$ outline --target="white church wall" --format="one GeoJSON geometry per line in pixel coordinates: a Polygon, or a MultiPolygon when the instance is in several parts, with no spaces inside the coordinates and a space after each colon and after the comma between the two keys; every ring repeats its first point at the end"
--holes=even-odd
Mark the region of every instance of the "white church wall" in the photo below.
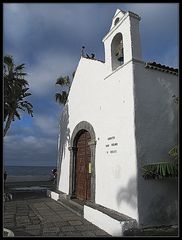
{"type": "MultiPolygon", "coordinates": [[[[61,167],[61,174],[58,189],[66,193],[69,193],[69,188],[70,166],[70,152],[68,148],[70,143],[70,139],[72,135],[74,129],[79,122],[83,121],[87,121],[92,124],[95,131],[95,122],[100,122],[96,119],[101,119],[99,112],[99,101],[100,91],[102,91],[101,87],[103,76],[103,63],[98,61],[90,60],[83,58],[81,58],[77,68],[73,82],[71,88],[68,99],[67,104],[64,109],[66,113],[64,117],[66,120],[61,120],[61,138],[66,139],[62,141],[63,145],[64,153],[63,157],[59,160],[61,167]]],[[[61,156],[61,148],[58,150],[60,154],[61,156]]]]}
{"type": "MultiPolygon", "coordinates": [[[[112,75],[108,78],[104,79],[105,73],[104,64],[99,62],[82,58],[80,62],[80,66],[77,71],[71,89],[68,101],[69,115],[68,127],[71,135],[76,125],[82,121],[87,121],[92,125],[96,134],[96,149],[95,158],[96,188],[95,199],[96,203],[123,213],[137,219],[138,215],[137,211],[136,161],[136,155],[134,133],[134,113],[132,64],[130,63],[112,75]],[[113,146],[110,144],[118,144],[113,146]]],[[[67,193],[69,192],[69,188],[68,184],[69,180],[69,151],[67,145],[65,156],[62,160],[62,174],[59,186],[60,190],[67,193]]]]}
{"type": "Polygon", "coordinates": [[[104,90],[102,93],[102,107],[101,111],[102,115],[102,124],[98,130],[100,133],[100,138],[96,150],[96,192],[96,202],[102,205],[123,213],[132,217],[137,218],[136,172],[136,163],[134,131],[134,113],[133,90],[132,64],[131,63],[124,67],[121,68],[109,77],[104,79],[104,90]],[[118,144],[113,146],[112,144],[118,144]]]}
{"type": "Polygon", "coordinates": [[[150,180],[145,180],[142,176],[142,166],[145,164],[169,160],[168,151],[177,144],[177,131],[178,133],[177,113],[178,105],[174,101],[173,95],[179,96],[178,89],[178,77],[174,75],[155,70],[144,68],[144,64],[139,63],[135,63],[135,111],[136,135],[137,147],[138,169],[138,190],[139,220],[140,224],[148,225],[177,224],[178,208],[178,184],[176,179],[150,180]]]}

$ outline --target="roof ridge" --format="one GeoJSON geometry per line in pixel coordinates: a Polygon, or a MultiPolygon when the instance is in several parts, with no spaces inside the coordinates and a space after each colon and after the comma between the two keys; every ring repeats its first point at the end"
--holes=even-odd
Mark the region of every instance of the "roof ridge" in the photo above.
{"type": "Polygon", "coordinates": [[[91,60],[100,61],[98,62],[106,63],[104,61],[93,58],[89,58],[84,56],[81,57],[91,60]]]}
{"type": "Polygon", "coordinates": [[[146,68],[150,68],[158,70],[163,71],[170,73],[172,73],[178,75],[178,68],[175,68],[160,64],[161,63],[151,62],[146,62],[145,66],[146,68]]]}

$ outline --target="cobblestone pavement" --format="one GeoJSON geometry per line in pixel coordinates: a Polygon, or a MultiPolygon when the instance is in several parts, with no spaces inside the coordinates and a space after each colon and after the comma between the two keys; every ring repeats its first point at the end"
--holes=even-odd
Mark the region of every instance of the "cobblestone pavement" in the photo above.
{"type": "Polygon", "coordinates": [[[40,198],[17,199],[4,203],[4,227],[9,229],[13,231],[16,236],[50,236],[85,237],[109,237],[110,235],[105,232],[89,222],[82,217],[77,215],[60,204],[54,200],[50,198],[41,196],[40,198]]]}

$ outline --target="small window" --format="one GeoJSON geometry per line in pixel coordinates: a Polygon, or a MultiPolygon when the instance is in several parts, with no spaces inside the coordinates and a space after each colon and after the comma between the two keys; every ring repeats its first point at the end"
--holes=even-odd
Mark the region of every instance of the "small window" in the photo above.
{"type": "Polygon", "coordinates": [[[114,21],[114,26],[119,22],[119,18],[116,18],[115,23],[114,21]]]}

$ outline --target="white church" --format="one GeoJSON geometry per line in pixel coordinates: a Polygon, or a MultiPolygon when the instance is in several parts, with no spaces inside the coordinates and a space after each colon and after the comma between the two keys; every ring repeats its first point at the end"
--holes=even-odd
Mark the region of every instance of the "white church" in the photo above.
{"type": "Polygon", "coordinates": [[[122,11],[117,8],[109,31],[103,39],[105,50],[105,62],[83,56],[82,55],[78,64],[66,104],[64,108],[60,122],[60,131],[58,143],[58,179],[57,188],[59,196],[64,196],[65,199],[74,201],[83,206],[84,212],[83,217],[113,236],[122,236],[123,230],[132,227],[140,227],[178,224],[178,180],[174,178],[168,179],[144,179],[143,174],[143,165],[160,162],[167,159],[169,150],[178,143],[178,107],[174,100],[174,96],[178,96],[178,70],[173,68],[152,62],[144,62],[141,57],[141,51],[139,27],[140,17],[135,13],[122,11]]]}

